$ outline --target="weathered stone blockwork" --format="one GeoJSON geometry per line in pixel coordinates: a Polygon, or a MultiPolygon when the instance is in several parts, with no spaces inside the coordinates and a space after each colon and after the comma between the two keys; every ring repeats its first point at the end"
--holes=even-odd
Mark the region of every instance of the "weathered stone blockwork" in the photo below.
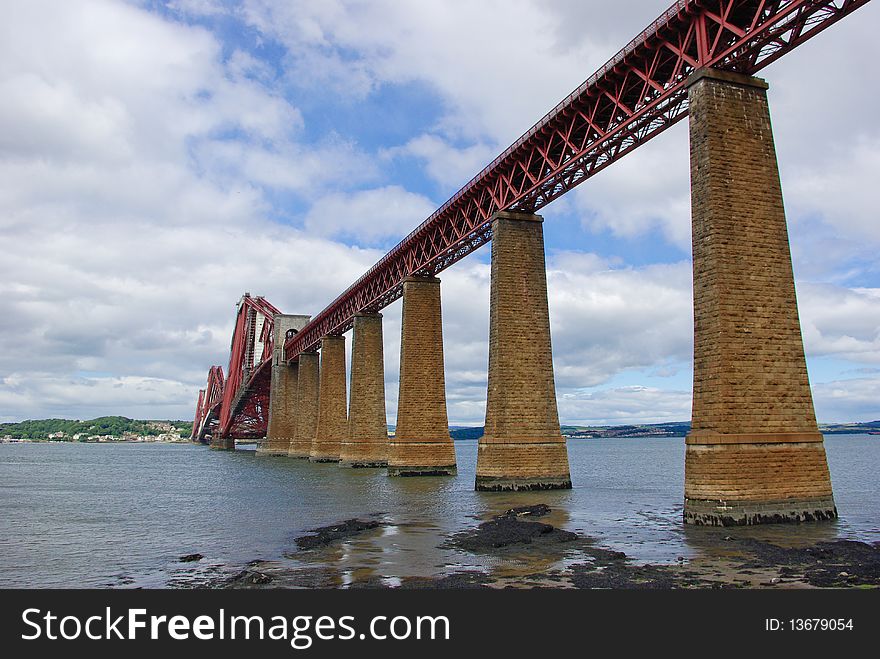
{"type": "Polygon", "coordinates": [[[388,465],[389,475],[446,475],[456,473],[456,463],[454,447],[449,433],[446,403],[441,314],[440,280],[432,277],[411,277],[404,280],[400,364],[400,382],[396,431],[390,443],[388,465]]]}
{"type": "Polygon", "coordinates": [[[257,455],[287,456],[290,444],[295,433],[295,421],[298,367],[297,363],[287,364],[283,359],[283,344],[289,330],[298,331],[308,323],[311,316],[279,314],[274,317],[274,344],[270,389],[270,398],[267,434],[262,446],[257,450],[257,455]]]}
{"type": "Polygon", "coordinates": [[[493,219],[492,232],[489,358],[487,406],[484,436],[479,440],[476,485],[477,490],[506,490],[571,488],[566,445],[559,426],[552,359],[543,235],[541,216],[531,214],[500,212],[493,219]]]}
{"type": "Polygon", "coordinates": [[[320,379],[317,422],[315,435],[310,454],[310,459],[315,462],[338,462],[340,458],[341,445],[348,432],[346,388],[345,349],[345,338],[341,336],[327,336],[321,340],[320,379]]]}
{"type": "Polygon", "coordinates": [[[224,450],[235,450],[235,438],[231,436],[223,437],[219,436],[212,437],[209,446],[211,449],[224,450]]]}
{"type": "Polygon", "coordinates": [[[291,442],[295,434],[298,369],[298,363],[288,364],[282,362],[278,364],[273,363],[271,376],[270,407],[269,419],[266,438],[263,444],[257,451],[257,455],[287,456],[291,442]]]}
{"type": "Polygon", "coordinates": [[[388,439],[385,404],[383,336],[382,327],[382,315],[378,313],[360,313],[355,315],[353,325],[350,395],[347,433],[340,449],[340,465],[350,467],[383,467],[387,465],[389,443],[388,439]]]}
{"type": "Polygon", "coordinates": [[[319,396],[319,355],[315,352],[304,352],[299,355],[296,409],[296,423],[295,432],[289,447],[288,457],[309,458],[316,431],[317,424],[319,396]]]}
{"type": "Polygon", "coordinates": [[[695,333],[692,431],[687,440],[685,496],[685,520],[692,523],[723,524],[833,517],[835,513],[821,433],[817,427],[804,356],[784,210],[764,81],[727,72],[705,71],[696,73],[689,89],[693,239],[695,333]]]}

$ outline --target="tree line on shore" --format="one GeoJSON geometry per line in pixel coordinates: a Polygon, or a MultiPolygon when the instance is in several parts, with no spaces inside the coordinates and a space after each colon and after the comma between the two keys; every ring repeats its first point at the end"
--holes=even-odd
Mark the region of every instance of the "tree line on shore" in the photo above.
{"type": "Polygon", "coordinates": [[[171,432],[178,432],[186,438],[192,431],[192,422],[169,420],[137,420],[119,416],[107,416],[83,421],[78,420],[58,419],[28,420],[16,423],[0,423],[0,437],[8,436],[15,439],[55,439],[71,441],[76,434],[84,439],[90,436],[102,436],[121,437],[126,434],[132,434],[140,436],[157,436],[171,432]]]}

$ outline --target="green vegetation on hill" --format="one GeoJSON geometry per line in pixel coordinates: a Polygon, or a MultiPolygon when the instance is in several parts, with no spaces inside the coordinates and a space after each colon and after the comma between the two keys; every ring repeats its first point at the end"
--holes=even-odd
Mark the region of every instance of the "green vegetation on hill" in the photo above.
{"type": "Polygon", "coordinates": [[[85,421],[59,419],[29,420],[17,423],[0,424],[0,437],[7,436],[18,439],[46,439],[57,433],[64,433],[63,437],[56,437],[60,441],[71,441],[74,435],[80,435],[83,440],[89,436],[102,436],[121,437],[126,433],[132,433],[141,436],[156,436],[169,432],[178,432],[185,437],[191,433],[192,422],[174,421],[135,420],[119,416],[108,416],[85,421]]]}

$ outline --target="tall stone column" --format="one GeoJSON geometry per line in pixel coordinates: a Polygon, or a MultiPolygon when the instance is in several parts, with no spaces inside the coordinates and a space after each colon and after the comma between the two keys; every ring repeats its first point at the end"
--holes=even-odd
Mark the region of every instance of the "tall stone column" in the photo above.
{"type": "Polygon", "coordinates": [[[544,247],[541,216],[526,213],[500,212],[494,216],[492,226],[489,359],[486,419],[483,437],[479,440],[476,479],[476,490],[522,490],[571,488],[566,442],[560,431],[553,372],[544,247]]]}
{"type": "Polygon", "coordinates": [[[378,313],[359,313],[354,316],[353,328],[350,397],[347,434],[342,443],[340,453],[340,466],[353,467],[386,467],[388,458],[388,439],[385,404],[383,336],[382,327],[382,315],[378,313]]]}
{"type": "Polygon", "coordinates": [[[304,352],[299,355],[296,413],[296,424],[294,436],[289,446],[288,457],[309,458],[317,426],[319,398],[319,357],[317,352],[304,352]]]}
{"type": "Polygon", "coordinates": [[[287,364],[283,358],[283,348],[288,332],[297,332],[309,322],[311,316],[301,315],[275,314],[273,329],[273,338],[274,344],[270,388],[269,418],[266,438],[255,454],[263,455],[287,456],[290,443],[295,433],[295,422],[298,364],[287,364]]]}
{"type": "Polygon", "coordinates": [[[691,524],[732,525],[836,518],[822,435],[818,431],[806,368],[782,196],[766,94],[767,84],[762,79],[713,70],[701,70],[693,75],[689,87],[694,289],[694,387],[692,429],[686,440],[684,519],[691,524]]]}
{"type": "Polygon", "coordinates": [[[449,433],[446,403],[441,315],[440,280],[433,277],[408,277],[403,284],[403,299],[398,410],[396,430],[390,444],[388,471],[391,476],[450,475],[457,473],[454,447],[449,433]]]}
{"type": "Polygon", "coordinates": [[[317,427],[309,458],[315,462],[336,462],[340,461],[341,444],[348,431],[347,416],[345,350],[345,336],[326,336],[321,340],[320,376],[317,427]]]}

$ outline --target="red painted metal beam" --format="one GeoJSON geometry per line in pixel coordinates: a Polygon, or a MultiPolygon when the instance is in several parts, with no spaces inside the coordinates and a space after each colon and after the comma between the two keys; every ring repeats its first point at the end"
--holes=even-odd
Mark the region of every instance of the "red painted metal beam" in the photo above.
{"type": "Polygon", "coordinates": [[[263,436],[259,432],[265,433],[268,412],[269,368],[260,368],[267,364],[267,358],[272,355],[274,316],[281,311],[262,297],[253,297],[246,293],[238,303],[235,329],[231,341],[229,365],[218,416],[220,437],[246,437],[263,436]],[[259,379],[256,374],[263,374],[259,379]],[[262,344],[258,349],[258,342],[262,344]]]}
{"type": "Polygon", "coordinates": [[[206,436],[216,432],[216,422],[219,416],[219,410],[222,403],[225,382],[222,367],[214,365],[210,368],[205,389],[200,391],[199,403],[193,430],[193,440],[204,441],[206,436]]]}
{"type": "Polygon", "coordinates": [[[206,436],[246,438],[261,437],[265,434],[268,418],[270,360],[274,341],[274,316],[281,312],[263,297],[253,297],[246,293],[237,304],[236,322],[230,349],[230,360],[225,380],[221,366],[210,367],[206,389],[200,391],[192,434],[192,440],[204,441],[206,436]]]}
{"type": "Polygon", "coordinates": [[[201,423],[203,419],[203,408],[206,390],[202,388],[199,393],[195,415],[191,432],[191,441],[199,441],[199,434],[201,423]]]}
{"type": "Polygon", "coordinates": [[[342,333],[351,327],[355,312],[378,311],[401,296],[403,278],[415,274],[437,274],[491,240],[490,217],[502,209],[535,212],[688,115],[686,80],[695,69],[708,66],[752,75],[870,0],[680,0],[516,141],[285,344],[285,357],[292,361],[303,351],[315,349],[323,336],[342,333]]]}

